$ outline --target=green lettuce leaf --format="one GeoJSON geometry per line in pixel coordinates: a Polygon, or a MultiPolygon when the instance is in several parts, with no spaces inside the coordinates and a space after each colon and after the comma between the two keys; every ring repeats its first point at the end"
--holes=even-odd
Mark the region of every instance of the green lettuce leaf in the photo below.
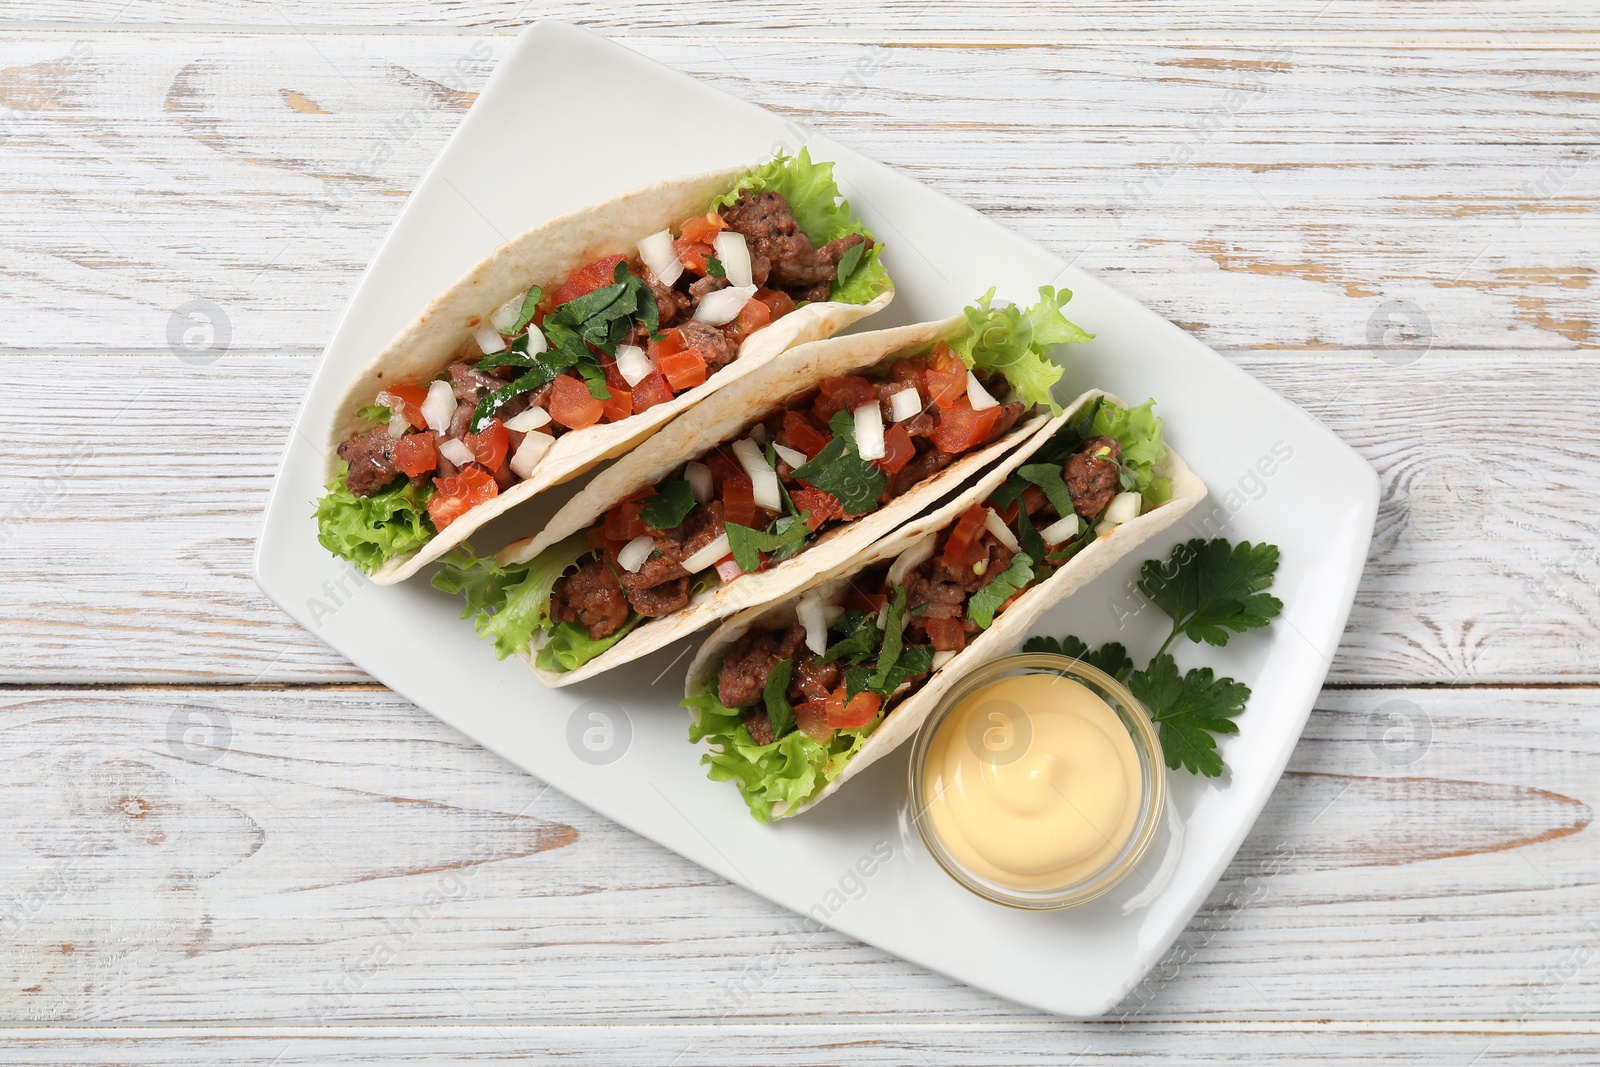
{"type": "Polygon", "coordinates": [[[561,673],[575,669],[590,661],[619,641],[642,620],[642,616],[632,612],[627,622],[611,635],[598,640],[590,637],[586,628],[576,623],[568,622],[559,624],[550,631],[550,639],[536,654],[535,663],[540,669],[561,673]]]}
{"type": "Polygon", "coordinates": [[[1062,342],[1087,342],[1094,337],[1065,318],[1060,309],[1072,298],[1070,290],[1041,286],[1039,303],[1025,309],[1012,305],[1000,308],[991,307],[995,289],[991,289],[965,310],[966,329],[948,342],[969,368],[984,369],[1004,376],[1024,403],[1048,405],[1055,415],[1062,410],[1049,391],[1062,374],[1064,369],[1050,358],[1049,349],[1062,342]]]}
{"type": "Polygon", "coordinates": [[[380,493],[358,498],[345,486],[345,471],[340,473],[328,486],[316,509],[319,542],[335,555],[348,560],[364,572],[371,573],[389,560],[420,548],[437,534],[425,509],[433,493],[432,486],[420,487],[404,477],[380,493]]]}
{"type": "Polygon", "coordinates": [[[1093,428],[1094,434],[1115,439],[1120,447],[1125,489],[1139,491],[1143,496],[1144,511],[1170,500],[1170,479],[1154,477],[1154,468],[1166,455],[1162,432],[1162,420],[1153,413],[1153,399],[1133,408],[1126,408],[1108,400],[1100,404],[1095,414],[1093,428]]]}
{"type": "MultiPolygon", "coordinates": [[[[729,191],[713,200],[710,210],[719,211],[735,203],[743,192],[775,191],[784,197],[802,231],[815,247],[851,234],[872,236],[863,223],[853,217],[848,202],[842,199],[833,176],[833,162],[813,162],[804,147],[795,158],[781,152],[771,160],[743,176],[729,191]]],[[[875,243],[873,250],[857,259],[853,270],[843,269],[830,288],[830,300],[862,305],[893,286],[880,261],[882,245],[875,243]]],[[[841,269],[850,267],[848,260],[841,262],[841,269]]]]}
{"type": "MultiPolygon", "coordinates": [[[[478,635],[492,639],[499,659],[525,651],[536,635],[551,629],[549,607],[554,585],[564,573],[590,552],[583,534],[576,534],[550,547],[526,563],[500,568],[491,557],[477,557],[465,546],[445,557],[431,584],[445,592],[462,595],[466,602],[461,617],[474,617],[478,635]]],[[[569,636],[562,647],[570,659],[576,657],[584,642],[594,644],[581,626],[582,643],[569,636]]],[[[580,665],[615,641],[607,637],[606,644],[572,665],[580,665]]],[[[622,630],[632,626],[633,619],[622,630]]]]}

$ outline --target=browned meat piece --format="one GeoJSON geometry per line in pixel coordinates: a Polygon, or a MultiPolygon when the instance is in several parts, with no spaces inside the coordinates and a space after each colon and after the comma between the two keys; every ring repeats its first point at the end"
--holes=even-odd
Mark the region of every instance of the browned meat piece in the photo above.
{"type": "Polygon", "coordinates": [[[686,575],[678,578],[643,588],[624,588],[629,603],[639,614],[651,618],[657,618],[676,612],[688,604],[690,578],[686,575]]]}
{"type": "Polygon", "coordinates": [[[784,197],[774,192],[744,193],[723,215],[729,227],[745,236],[751,255],[753,273],[758,284],[789,290],[800,290],[799,299],[812,300],[826,299],[828,286],[836,279],[840,259],[848,249],[867,240],[860,235],[852,235],[829,242],[821,248],[814,248],[799,227],[784,197]]]}
{"type": "Polygon", "coordinates": [[[742,718],[742,722],[756,745],[770,745],[774,739],[774,732],[769,718],[764,709],[747,713],[742,718]]]}
{"type": "Polygon", "coordinates": [[[804,642],[804,629],[797,624],[784,631],[758,630],[747,633],[732,644],[725,655],[718,677],[718,699],[728,708],[745,707],[758,704],[761,700],[768,675],[777,663],[794,655],[804,642]]]}
{"type": "Polygon", "coordinates": [[[576,572],[559,580],[554,587],[551,602],[551,616],[557,622],[576,622],[586,627],[591,638],[598,640],[614,633],[628,618],[629,606],[609,562],[595,557],[581,564],[576,572]]]}
{"type": "Polygon", "coordinates": [[[712,293],[731,286],[731,282],[724,276],[705,275],[689,285],[689,295],[693,303],[696,304],[712,293]]]}
{"type": "Polygon", "coordinates": [[[656,300],[659,327],[664,328],[680,316],[688,312],[693,303],[689,296],[669,286],[663,285],[650,274],[646,280],[656,300]]]}
{"type": "Polygon", "coordinates": [[[656,548],[635,573],[619,570],[618,578],[630,603],[637,612],[648,617],[659,617],[680,609],[688,603],[690,577],[681,565],[682,561],[715,539],[723,530],[721,501],[712,501],[708,506],[694,508],[680,526],[670,530],[650,531],[656,548]]]}
{"type": "Polygon", "coordinates": [[[944,452],[926,439],[918,439],[916,443],[918,451],[900,470],[889,477],[887,498],[892,499],[905,493],[914,486],[948,466],[955,458],[952,454],[944,452]]]}
{"type": "Polygon", "coordinates": [[[1069,459],[1064,468],[1064,479],[1077,514],[1091,522],[1103,512],[1120,489],[1118,458],[1119,446],[1113,439],[1098,437],[1087,442],[1069,459]]]}
{"type": "Polygon", "coordinates": [[[1013,428],[1021,416],[1024,410],[1024,405],[1019,402],[1011,402],[1002,405],[999,417],[990,433],[985,439],[984,444],[997,440],[1013,428]]]}
{"type": "Polygon", "coordinates": [[[470,431],[472,418],[475,410],[475,403],[471,401],[461,401],[453,414],[445,436],[450,438],[461,439],[470,431]]]}
{"type": "Polygon", "coordinates": [[[449,365],[448,374],[453,393],[457,401],[475,405],[485,393],[494,391],[506,384],[503,380],[491,374],[479,371],[470,364],[463,362],[456,362],[449,365]]]}
{"type": "Polygon", "coordinates": [[[737,354],[737,346],[716,327],[690,319],[679,326],[685,346],[697,348],[706,363],[708,376],[734,360],[737,354]]]}
{"type": "Polygon", "coordinates": [[[817,699],[824,699],[841,684],[842,670],[837,662],[825,664],[818,663],[813,657],[807,656],[797,662],[787,693],[790,700],[795,703],[817,699]]]}
{"type": "Polygon", "coordinates": [[[338,447],[338,455],[347,462],[349,468],[346,478],[346,487],[357,497],[372,495],[386,488],[400,474],[394,463],[393,450],[394,442],[385,424],[353,437],[338,447]]]}

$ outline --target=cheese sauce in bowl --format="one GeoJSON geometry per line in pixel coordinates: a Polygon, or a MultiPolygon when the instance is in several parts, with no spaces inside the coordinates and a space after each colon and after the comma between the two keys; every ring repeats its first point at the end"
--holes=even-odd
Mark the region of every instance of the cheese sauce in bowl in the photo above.
{"type": "Polygon", "coordinates": [[[1079,660],[1052,654],[1022,654],[991,661],[957,681],[919,731],[911,755],[910,800],[916,824],[931,853],[957,881],[980,896],[1010,906],[1042,910],[1073,906],[1105,893],[1131,873],[1153,839],[1164,809],[1165,781],[1159,738],[1144,708],[1118,681],[1079,660]]]}

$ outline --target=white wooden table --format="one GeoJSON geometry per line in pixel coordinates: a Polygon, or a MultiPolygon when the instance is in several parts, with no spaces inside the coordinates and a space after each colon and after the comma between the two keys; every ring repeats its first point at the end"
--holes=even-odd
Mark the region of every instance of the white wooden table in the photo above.
{"type": "Polygon", "coordinates": [[[1087,1063],[1171,1053],[1188,1062],[1600,1063],[1600,595],[1597,197],[1600,183],[1600,15],[1564,0],[1279,0],[1223,3],[657,0],[614,5],[505,0],[7,0],[0,63],[0,1020],[0,1063],[441,1063],[463,1059],[636,1063],[1087,1063]],[[1376,466],[1386,487],[1375,544],[1338,661],[1282,784],[1227,876],[1163,965],[1115,1016],[1086,1025],[1038,1016],[831,933],[799,935],[788,914],[580,808],[386,692],[270,607],[246,574],[260,512],[288,426],[336,316],[412,185],[459,121],[515,28],[536,17],[566,18],[832,135],[1010,224],[1122,286],[1321,418],[1376,466]],[[187,360],[175,309],[210,308],[225,356],[187,360]]]}

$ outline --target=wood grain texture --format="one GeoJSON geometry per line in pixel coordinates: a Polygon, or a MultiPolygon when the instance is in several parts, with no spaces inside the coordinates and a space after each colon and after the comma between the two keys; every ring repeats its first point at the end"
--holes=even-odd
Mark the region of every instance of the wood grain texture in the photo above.
{"type": "MultiPolygon", "coordinates": [[[[13,389],[0,391],[0,446],[17,464],[1,477],[0,553],[0,681],[39,683],[220,680],[236,683],[366,679],[267,602],[249,577],[249,562],[267,492],[314,362],[310,357],[229,356],[199,367],[170,356],[98,356],[89,375],[83,355],[8,359],[13,389]],[[76,422],[85,409],[111,415],[93,439],[67,447],[35,426],[76,422]]],[[[1244,368],[1322,420],[1379,469],[1384,485],[1376,541],[1331,678],[1342,683],[1600,679],[1600,546],[1591,527],[1598,491],[1591,446],[1600,408],[1600,361],[1430,355],[1400,367],[1368,355],[1301,358],[1267,353],[1237,357],[1244,368]],[[1512,397],[1516,426],[1511,440],[1503,416],[1512,397]]]]}
{"type": "MultiPolygon", "coordinates": [[[[980,209],[1109,279],[1216,347],[1361,350],[1383,339],[1389,301],[1408,301],[1411,335],[1450,349],[1561,351],[1594,345],[1594,265],[1578,219],[1595,207],[1600,139],[1591,101],[1600,63],[1592,51],[1496,49],[1468,52],[1399,47],[1070,44],[1006,49],[697,37],[620,37],[622,43],[845,141],[980,209]]],[[[0,294],[4,348],[164,349],[174,309],[195,298],[218,306],[235,349],[317,351],[406,194],[458,122],[508,38],[470,35],[268,35],[250,48],[228,33],[130,31],[94,37],[27,31],[0,47],[0,219],[10,283],[0,294]]]]}
{"type": "MultiPolygon", "coordinates": [[[[584,810],[384,690],[174,689],[101,691],[19,690],[0,697],[0,852],[17,859],[0,878],[0,1017],[35,1022],[339,1025],[448,1019],[467,1024],[804,1021],[882,1027],[1042,1018],[831,932],[802,933],[787,913],[584,810]]],[[[1600,689],[1352,689],[1325,693],[1263,817],[1191,928],[1119,1012],[1128,1022],[1481,1021],[1537,1033],[1546,1019],[1600,1021],[1600,839],[1589,829],[1600,798],[1600,689]],[[1398,712],[1408,726],[1399,740],[1384,733],[1398,712]]],[[[1058,1039],[1098,1042],[1099,1030],[1052,1023],[1058,1039]]]]}

